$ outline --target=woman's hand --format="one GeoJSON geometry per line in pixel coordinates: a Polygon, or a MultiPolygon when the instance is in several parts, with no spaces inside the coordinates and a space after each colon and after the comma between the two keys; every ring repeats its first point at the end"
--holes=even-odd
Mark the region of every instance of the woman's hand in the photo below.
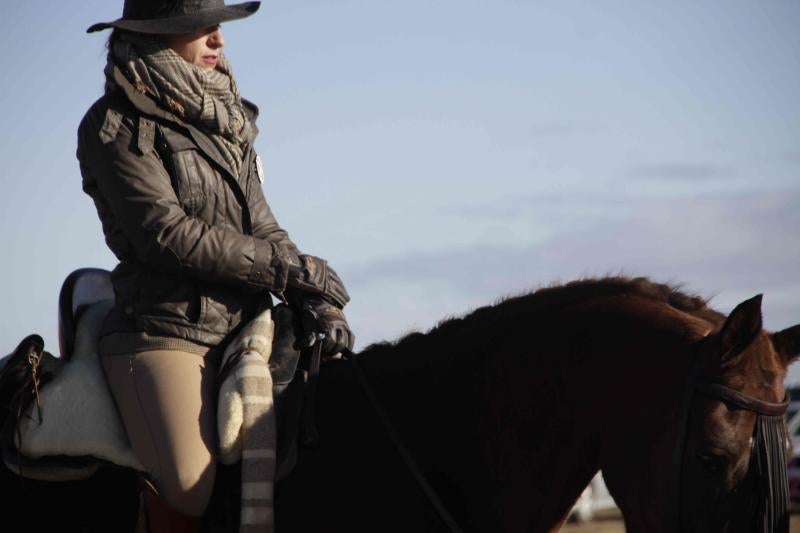
{"type": "Polygon", "coordinates": [[[341,279],[335,271],[328,265],[326,260],[310,255],[300,254],[297,258],[300,265],[290,262],[287,285],[328,301],[341,309],[349,302],[350,298],[341,279]]]}
{"type": "Polygon", "coordinates": [[[316,342],[323,342],[323,356],[330,357],[339,353],[344,349],[352,350],[354,343],[354,335],[350,329],[343,311],[336,306],[322,299],[313,297],[304,299],[300,304],[299,313],[301,333],[297,340],[301,348],[312,346],[316,342]]]}

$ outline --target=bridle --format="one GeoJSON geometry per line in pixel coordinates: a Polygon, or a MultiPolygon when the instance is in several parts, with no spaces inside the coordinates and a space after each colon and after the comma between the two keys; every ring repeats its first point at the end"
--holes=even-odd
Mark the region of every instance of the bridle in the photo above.
{"type": "Polygon", "coordinates": [[[750,468],[756,477],[756,488],[755,501],[758,506],[756,510],[757,532],[766,533],[788,532],[788,508],[789,498],[787,472],[787,437],[784,416],[790,402],[787,395],[781,403],[767,402],[744,394],[717,383],[699,382],[695,390],[706,396],[718,400],[735,409],[741,409],[756,413],[757,417],[752,437],[753,443],[750,459],[750,468]]]}
{"type": "MultiPolygon", "coordinates": [[[[749,465],[750,471],[755,478],[755,491],[754,495],[756,528],[752,531],[759,533],[789,533],[789,498],[787,472],[787,444],[788,440],[784,418],[789,403],[788,394],[781,403],[768,402],[745,394],[718,383],[700,380],[693,387],[694,392],[711,399],[723,402],[730,408],[744,410],[755,413],[757,417],[752,436],[752,446],[749,465]]],[[[681,489],[683,456],[686,445],[691,400],[686,407],[679,458],[679,477],[677,488],[679,493],[681,489]]],[[[676,519],[678,523],[676,530],[680,531],[680,493],[678,494],[676,519]]]]}

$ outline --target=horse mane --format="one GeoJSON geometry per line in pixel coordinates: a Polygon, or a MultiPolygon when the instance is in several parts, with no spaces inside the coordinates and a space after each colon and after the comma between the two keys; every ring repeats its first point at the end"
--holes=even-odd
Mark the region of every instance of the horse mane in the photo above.
{"type": "Polygon", "coordinates": [[[501,324],[519,313],[530,315],[547,312],[590,300],[623,295],[635,296],[662,303],[680,311],[718,326],[725,320],[724,315],[708,307],[708,300],[699,296],[684,293],[678,285],[658,283],[644,277],[631,278],[622,276],[579,279],[565,284],[548,286],[523,294],[501,299],[493,304],[476,309],[463,316],[446,318],[426,333],[414,331],[395,341],[387,341],[371,344],[361,353],[375,355],[387,351],[406,350],[413,351],[419,342],[436,337],[444,337],[456,342],[460,337],[470,343],[470,332],[496,324],[501,324]]]}

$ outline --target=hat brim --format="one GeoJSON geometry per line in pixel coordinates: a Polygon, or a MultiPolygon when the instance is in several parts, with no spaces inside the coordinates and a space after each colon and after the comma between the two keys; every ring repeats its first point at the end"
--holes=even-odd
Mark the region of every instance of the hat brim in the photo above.
{"type": "Polygon", "coordinates": [[[182,34],[191,33],[226,22],[244,18],[254,14],[260,7],[260,1],[252,1],[223,7],[205,10],[199,13],[183,15],[160,19],[141,20],[121,19],[111,22],[94,24],[87,29],[87,34],[111,28],[116,28],[138,33],[151,34],[182,34]]]}

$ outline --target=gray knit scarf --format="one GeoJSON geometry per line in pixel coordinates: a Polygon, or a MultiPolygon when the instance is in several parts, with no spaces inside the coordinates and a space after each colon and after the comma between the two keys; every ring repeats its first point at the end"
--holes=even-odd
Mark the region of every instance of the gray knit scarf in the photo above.
{"type": "Polygon", "coordinates": [[[107,83],[113,85],[113,67],[117,66],[138,91],[151,97],[163,108],[173,113],[182,119],[197,126],[209,136],[237,175],[241,172],[244,140],[248,138],[251,127],[244,112],[237,85],[226,57],[220,53],[215,70],[210,70],[191,64],[158,39],[146,35],[123,33],[113,43],[109,51],[105,72],[107,83]]]}

